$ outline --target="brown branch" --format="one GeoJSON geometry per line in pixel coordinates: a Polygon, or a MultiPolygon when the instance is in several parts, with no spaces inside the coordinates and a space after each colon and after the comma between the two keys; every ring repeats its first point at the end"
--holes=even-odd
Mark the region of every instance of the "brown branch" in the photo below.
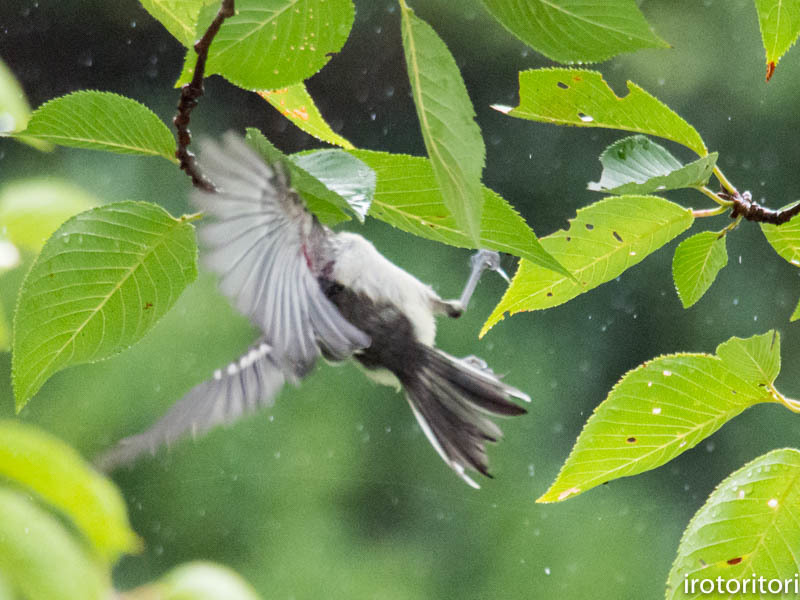
{"type": "Polygon", "coordinates": [[[746,191],[741,194],[732,195],[722,192],[718,195],[733,202],[733,208],[731,214],[731,218],[741,217],[750,221],[780,225],[787,222],[794,216],[800,213],[800,202],[786,209],[774,210],[764,207],[752,200],[752,196],[750,192],[746,191]]]}
{"type": "Polygon", "coordinates": [[[188,128],[191,113],[197,104],[204,91],[203,81],[208,54],[210,46],[225,19],[235,15],[234,0],[222,0],[220,8],[202,38],[194,44],[194,50],[198,54],[192,81],[182,86],[180,99],[178,105],[178,111],[173,120],[178,136],[177,150],[175,154],[179,161],[180,166],[191,178],[194,186],[207,191],[215,191],[214,185],[201,173],[194,155],[188,148],[191,142],[191,134],[188,128]]]}

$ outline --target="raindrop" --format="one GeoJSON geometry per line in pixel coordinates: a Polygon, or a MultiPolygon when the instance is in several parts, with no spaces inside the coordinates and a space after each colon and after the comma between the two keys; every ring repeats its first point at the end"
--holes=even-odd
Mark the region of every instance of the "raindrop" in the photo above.
{"type": "Polygon", "coordinates": [[[547,575],[550,575],[551,573],[551,569],[549,567],[545,567],[544,569],[544,573],[547,575]]]}
{"type": "Polygon", "coordinates": [[[715,447],[715,445],[713,441],[708,441],[705,446],[707,452],[710,453],[714,451],[715,447]]]}

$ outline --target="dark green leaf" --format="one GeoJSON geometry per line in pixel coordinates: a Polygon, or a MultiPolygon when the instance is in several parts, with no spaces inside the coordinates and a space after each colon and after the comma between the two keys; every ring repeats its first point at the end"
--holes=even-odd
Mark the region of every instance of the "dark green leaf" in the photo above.
{"type": "Polygon", "coordinates": [[[621,195],[628,194],[649,194],[654,192],[693,187],[700,187],[706,185],[712,174],[719,153],[712,153],[684,166],[663,147],[644,136],[638,135],[622,139],[609,146],[600,156],[603,171],[599,182],[592,182],[587,186],[590,190],[621,195]]]}
{"type": "Polygon", "coordinates": [[[483,0],[484,5],[495,18],[522,41],[549,58],[562,63],[583,62],[600,62],[618,54],[653,47],[670,47],[667,43],[654,34],[634,0],[529,0],[522,2],[515,0],[483,0]]]}

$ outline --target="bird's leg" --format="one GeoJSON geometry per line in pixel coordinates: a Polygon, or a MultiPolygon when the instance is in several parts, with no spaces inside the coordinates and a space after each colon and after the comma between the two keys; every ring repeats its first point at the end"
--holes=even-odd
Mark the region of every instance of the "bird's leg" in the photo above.
{"type": "Polygon", "coordinates": [[[470,258],[471,268],[471,272],[460,297],[458,300],[442,301],[442,305],[443,311],[449,316],[456,318],[460,316],[466,309],[477,285],[484,271],[488,269],[495,271],[500,275],[508,282],[510,281],[507,275],[500,266],[500,256],[498,252],[484,249],[480,249],[470,258]]]}

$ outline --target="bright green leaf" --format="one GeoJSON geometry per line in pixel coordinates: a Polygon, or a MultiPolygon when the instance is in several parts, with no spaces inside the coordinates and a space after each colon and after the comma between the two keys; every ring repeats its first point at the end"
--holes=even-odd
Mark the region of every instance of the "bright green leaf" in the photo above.
{"type": "Polygon", "coordinates": [[[500,196],[488,188],[483,187],[484,207],[482,211],[480,241],[476,247],[468,235],[459,228],[445,206],[431,163],[427,158],[365,150],[355,150],[350,152],[373,169],[377,177],[377,187],[369,215],[409,233],[439,242],[462,248],[484,247],[522,257],[540,266],[545,270],[553,269],[566,279],[571,275],[561,264],[546,252],[533,232],[518,213],[500,196]]]}
{"type": "Polygon", "coordinates": [[[766,80],[770,79],[780,59],[796,41],[800,32],[800,0],[755,0],[755,4],[758,14],[760,28],[763,42],[766,53],[767,75],[766,80]]]}
{"type": "Polygon", "coordinates": [[[624,52],[632,52],[643,48],[670,47],[652,31],[634,0],[530,0],[523,2],[516,0],[483,0],[484,5],[495,18],[522,41],[549,58],[562,63],[581,62],[600,62],[624,52]]]}
{"type": "Polygon", "coordinates": [[[716,354],[734,371],[741,377],[755,385],[768,386],[772,384],[780,372],[780,337],[777,331],[772,330],[764,334],[753,336],[745,339],[734,337],[719,345],[716,350],[716,354]]]}
{"type": "MultiPolygon", "coordinates": [[[[31,111],[23,90],[7,65],[0,59],[0,137],[11,133],[15,133],[24,130],[29,120],[31,111]]],[[[52,148],[50,144],[36,139],[19,136],[19,140],[26,143],[40,150],[46,151],[52,148]]]]}
{"type": "Polygon", "coordinates": [[[68,181],[48,178],[44,179],[23,180],[9,184],[0,189],[0,229],[4,229],[8,240],[17,246],[38,254],[47,238],[67,219],[98,204],[98,201],[82,189],[68,181]]]}
{"type": "Polygon", "coordinates": [[[519,75],[520,103],[516,108],[499,105],[493,106],[496,110],[519,118],[562,125],[609,128],[651,135],[671,140],[688,147],[702,157],[709,153],[698,132],[689,124],[667,106],[632,82],[627,83],[629,93],[623,97],[618,97],[603,79],[601,73],[595,71],[557,68],[522,71],[519,75]]]}
{"type": "Polygon", "coordinates": [[[682,241],[676,249],[672,263],[673,279],[680,299],[684,308],[688,308],[697,302],[710,287],[721,269],[727,265],[728,258],[726,246],[726,236],[716,232],[705,231],[694,235],[682,241]]]}
{"type": "Polygon", "coordinates": [[[576,281],[527,261],[522,261],[510,287],[483,327],[481,336],[504,317],[504,313],[514,314],[518,312],[544,309],[559,305],[616,277],[683,232],[693,223],[692,211],[656,196],[621,196],[608,198],[579,210],[567,230],[560,230],[540,240],[544,249],[574,275],[576,281]]]}
{"type": "Polygon", "coordinates": [[[0,475],[23,486],[66,515],[88,539],[96,551],[111,566],[122,553],[136,551],[140,542],[129,526],[125,504],[120,494],[110,481],[99,474],[85,462],[77,452],[61,441],[35,428],[16,421],[0,421],[0,475]]]}
{"type": "Polygon", "coordinates": [[[730,475],[717,487],[693,518],[684,533],[667,582],[667,599],[672,600],[694,598],[793,598],[791,582],[788,595],[767,594],[767,582],[773,578],[793,582],[800,567],[796,543],[800,536],[800,450],[788,448],[774,450],[755,459],[730,475]],[[699,594],[699,581],[686,593],[686,585],[691,586],[691,580],[711,579],[716,583],[719,576],[725,586],[725,580],[736,579],[743,585],[747,583],[746,594],[725,594],[699,594]],[[764,578],[764,593],[760,593],[759,578],[764,578]]]}
{"type": "Polygon", "coordinates": [[[258,92],[260,96],[266,100],[283,115],[300,129],[320,140],[349,149],[355,148],[348,140],[334,132],[322,115],[308,92],[304,83],[298,83],[285,88],[269,91],[258,92]]]}
{"type": "Polygon", "coordinates": [[[760,224],[762,231],[768,242],[780,256],[794,266],[800,266],[800,215],[796,215],[786,223],[779,225],[774,225],[766,223],[760,224]]]}
{"type": "Polygon", "coordinates": [[[0,570],[9,584],[27,600],[106,600],[110,595],[110,581],[61,522],[22,494],[0,486],[0,570]]]}
{"type": "Polygon", "coordinates": [[[218,8],[220,4],[219,0],[140,0],[143,7],[157,20],[179,41],[186,47],[192,47],[197,38],[195,30],[200,10],[204,5],[214,4],[218,8]]]}
{"type": "Polygon", "coordinates": [[[772,373],[780,350],[779,338],[770,333],[745,340],[734,338],[718,347],[718,356],[703,354],[678,354],[658,357],[628,372],[614,387],[606,399],[596,409],[587,422],[559,475],[549,489],[538,501],[549,502],[561,501],[611,480],[654,469],[693,447],[747,408],[757,403],[776,401],[769,391],[762,386],[759,377],[753,378],[755,372],[772,373]],[[747,362],[743,368],[737,360],[743,356],[758,362],[747,362]]]}
{"type": "Polygon", "coordinates": [[[230,569],[220,565],[204,562],[194,562],[182,565],[171,571],[158,582],[160,600],[259,600],[260,598],[254,589],[239,575],[230,569]]]}
{"type": "Polygon", "coordinates": [[[712,153],[684,166],[668,151],[645,136],[639,135],[619,140],[607,148],[600,156],[600,161],[603,167],[600,182],[589,182],[588,189],[596,191],[621,195],[628,194],[649,194],[654,192],[692,187],[700,187],[706,184],[713,173],[718,153],[712,153]]]}
{"type": "MultiPolygon", "coordinates": [[[[329,225],[344,221],[349,220],[348,213],[358,214],[358,207],[351,207],[347,199],[329,187],[315,176],[296,163],[301,154],[290,158],[278,150],[261,132],[254,128],[248,128],[246,138],[256,151],[270,164],[281,163],[289,170],[291,185],[304,199],[310,211],[315,214],[320,221],[329,225]]],[[[354,174],[358,172],[358,165],[350,165],[354,168],[349,173],[354,174]]]]}
{"type": "MultiPolygon", "coordinates": [[[[354,8],[351,0],[236,0],[236,15],[225,20],[210,49],[205,75],[220,74],[236,85],[249,90],[271,90],[302,82],[324,67],[332,55],[340,50],[347,39],[354,20],[354,8]]],[[[201,9],[197,32],[202,35],[218,11],[218,3],[201,9]]],[[[193,74],[197,55],[190,49],[182,73],[176,85],[188,82],[193,74]]]]}
{"type": "Polygon", "coordinates": [[[91,91],[78,91],[46,102],[33,113],[27,127],[20,135],[48,141],[59,145],[107,151],[116,153],[152,156],[161,156],[175,163],[175,140],[166,125],[148,108],[135,100],[109,92],[91,91]]]}
{"type": "Polygon", "coordinates": [[[193,228],[185,218],[175,219],[155,204],[137,202],[120,202],[89,210],[70,219],[47,241],[22,284],[14,322],[12,373],[17,409],[21,408],[51,375],[68,366],[105,359],[123,350],[139,340],[172,305],[187,285],[197,277],[196,246],[193,228]]]}
{"type": "Polygon", "coordinates": [[[790,322],[793,322],[799,319],[800,319],[800,301],[790,317],[790,322]]]}
{"type": "Polygon", "coordinates": [[[414,12],[401,0],[402,30],[403,45],[412,93],[426,149],[445,205],[459,227],[477,245],[480,237],[483,196],[481,186],[481,176],[485,161],[485,146],[478,126],[474,119],[475,113],[461,75],[453,57],[444,43],[427,23],[415,16],[414,12]]]}

